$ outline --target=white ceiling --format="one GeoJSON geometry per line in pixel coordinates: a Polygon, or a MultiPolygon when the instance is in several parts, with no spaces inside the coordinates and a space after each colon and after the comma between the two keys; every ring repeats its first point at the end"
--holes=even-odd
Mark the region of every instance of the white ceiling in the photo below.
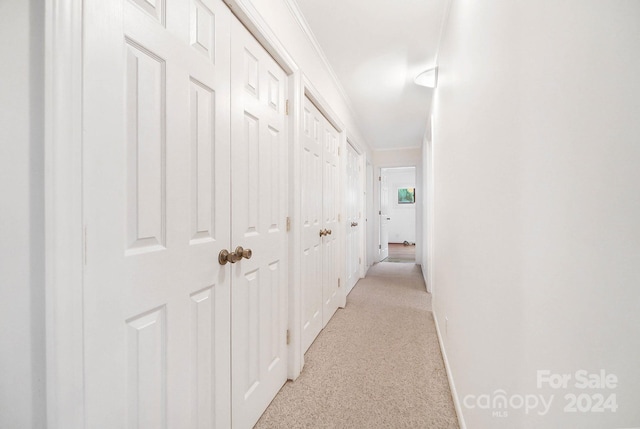
{"type": "Polygon", "coordinates": [[[364,137],[373,149],[416,147],[421,145],[429,115],[433,90],[415,84],[414,79],[421,72],[434,65],[439,37],[447,0],[288,0],[300,11],[350,100],[364,137]]]}

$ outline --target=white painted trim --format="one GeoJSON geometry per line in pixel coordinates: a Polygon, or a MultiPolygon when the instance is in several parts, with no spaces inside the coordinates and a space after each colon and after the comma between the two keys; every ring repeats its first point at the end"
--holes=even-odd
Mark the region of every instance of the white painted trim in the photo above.
{"type": "Polygon", "coordinates": [[[46,312],[46,366],[47,428],[52,429],[79,429],[84,427],[83,296],[82,171],[82,0],[46,0],[45,9],[45,204],[46,312]]]}
{"type": "Polygon", "coordinates": [[[457,391],[445,348],[444,346],[436,312],[432,310],[434,320],[436,328],[436,331],[440,348],[443,359],[453,401],[460,428],[461,429],[466,429],[466,425],[462,411],[461,403],[457,391]]]}
{"type": "Polygon", "coordinates": [[[362,146],[358,141],[352,134],[351,132],[347,131],[347,141],[353,148],[357,153],[359,155],[364,155],[365,152],[362,146]]]}
{"type": "Polygon", "coordinates": [[[340,133],[339,142],[338,171],[341,172],[338,182],[338,189],[342,191],[343,197],[338,200],[338,210],[339,215],[338,219],[338,233],[339,231],[338,241],[340,252],[339,260],[340,262],[340,286],[339,290],[340,296],[340,301],[339,308],[346,308],[346,301],[348,285],[347,284],[346,243],[346,233],[345,229],[346,219],[346,197],[345,199],[346,188],[345,184],[347,175],[346,169],[347,169],[346,155],[347,151],[347,134],[344,130],[340,133]]]}
{"type": "Polygon", "coordinates": [[[360,222],[362,222],[361,237],[361,251],[360,257],[361,259],[359,277],[364,279],[367,269],[367,247],[368,243],[367,239],[368,235],[367,228],[368,228],[367,215],[367,207],[366,200],[367,196],[366,189],[366,154],[362,153],[360,156],[360,177],[361,189],[360,222]]]}
{"type": "Polygon", "coordinates": [[[422,149],[426,152],[426,160],[428,165],[423,165],[423,179],[426,178],[425,184],[426,188],[423,192],[426,198],[426,212],[424,217],[427,221],[422,225],[426,230],[427,241],[424,245],[424,250],[426,253],[426,258],[428,277],[426,280],[428,292],[434,294],[434,284],[435,258],[434,245],[435,223],[435,171],[434,150],[433,141],[434,137],[433,126],[433,116],[431,114],[429,130],[430,136],[425,143],[427,147],[422,149]]]}
{"type": "MultiPolygon", "coordinates": [[[[308,97],[323,115],[336,129],[341,134],[345,134],[345,129],[344,125],[340,120],[337,114],[333,111],[329,105],[313,85],[306,75],[303,72],[303,89],[304,87],[303,95],[308,97]]],[[[344,151],[344,148],[340,149],[344,151]]]]}
{"type": "Polygon", "coordinates": [[[333,81],[355,121],[358,128],[362,129],[362,122],[354,107],[351,99],[348,95],[345,89],[326,56],[299,7],[296,0],[284,0],[294,19],[308,39],[333,81]]]}
{"type": "MultiPolygon", "coordinates": [[[[360,181],[361,187],[360,191],[362,198],[360,202],[359,210],[361,214],[361,222],[363,222],[363,226],[360,241],[360,251],[359,257],[361,262],[360,265],[359,278],[364,278],[367,270],[366,263],[367,235],[367,224],[364,220],[367,218],[366,207],[366,157],[361,145],[358,144],[351,134],[352,133],[347,132],[347,144],[351,146],[354,149],[358,156],[358,161],[360,169],[360,181]]],[[[346,206],[346,188],[345,190],[345,208],[346,206]]]]}
{"type": "Polygon", "coordinates": [[[290,341],[288,357],[288,378],[294,380],[299,376],[304,365],[304,355],[302,335],[302,274],[301,267],[302,231],[300,226],[302,196],[301,177],[302,173],[301,169],[302,107],[303,100],[302,73],[295,73],[290,80],[290,113],[289,122],[291,143],[289,155],[290,163],[289,167],[291,194],[289,205],[291,224],[289,250],[290,269],[289,274],[289,313],[288,328],[290,332],[290,341]]]}
{"type": "Polygon", "coordinates": [[[366,234],[367,245],[365,251],[366,263],[366,267],[364,267],[364,277],[368,271],[368,269],[377,262],[375,256],[378,249],[375,246],[375,227],[376,223],[375,220],[378,216],[375,212],[375,167],[372,159],[365,159],[365,191],[368,191],[368,183],[369,178],[368,173],[368,167],[371,168],[371,205],[369,212],[368,200],[367,196],[364,205],[365,208],[366,234]],[[369,235],[371,235],[372,239],[369,243],[369,235]],[[370,250],[373,250],[370,259],[370,250]]]}
{"type": "Polygon", "coordinates": [[[254,7],[250,0],[223,0],[230,10],[269,53],[283,69],[287,75],[291,75],[297,72],[299,68],[284,46],[277,38],[266,22],[254,7]]]}

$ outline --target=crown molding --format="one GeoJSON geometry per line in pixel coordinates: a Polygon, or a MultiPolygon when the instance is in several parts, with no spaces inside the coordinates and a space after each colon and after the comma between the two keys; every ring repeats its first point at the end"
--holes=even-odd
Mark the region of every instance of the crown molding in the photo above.
{"type": "Polygon", "coordinates": [[[330,63],[308,23],[306,19],[302,13],[296,0],[283,0],[294,18],[310,42],[317,54],[320,58],[327,72],[328,72],[340,94],[343,98],[357,125],[360,131],[364,129],[362,125],[362,121],[355,109],[352,101],[330,63]]]}
{"type": "Polygon", "coordinates": [[[297,72],[299,68],[285,47],[280,41],[272,30],[255,8],[250,0],[223,0],[230,10],[269,53],[283,69],[287,75],[291,75],[297,72]]]}

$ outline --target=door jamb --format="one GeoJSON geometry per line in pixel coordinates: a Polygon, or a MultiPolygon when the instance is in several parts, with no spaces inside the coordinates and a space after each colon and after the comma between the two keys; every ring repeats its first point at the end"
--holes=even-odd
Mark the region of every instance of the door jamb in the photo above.
{"type": "Polygon", "coordinates": [[[45,262],[46,362],[46,377],[47,427],[53,429],[63,428],[78,429],[84,427],[83,322],[83,269],[82,158],[82,0],[46,0],[45,8],[45,262]]]}
{"type": "MultiPolygon", "coordinates": [[[[379,179],[376,183],[374,180],[374,185],[378,191],[373,194],[377,197],[377,206],[378,210],[377,221],[377,232],[378,242],[377,263],[382,262],[381,253],[382,224],[382,214],[381,210],[382,200],[382,195],[381,178],[383,174],[383,170],[387,167],[382,167],[378,166],[378,173],[379,179]]],[[[388,246],[388,239],[387,244],[388,246]]]]}
{"type": "MultiPolygon", "coordinates": [[[[361,196],[359,210],[363,224],[362,232],[360,237],[359,254],[360,261],[359,278],[363,278],[365,275],[365,266],[366,262],[365,251],[367,244],[367,222],[364,220],[367,218],[366,209],[366,171],[365,154],[360,144],[353,137],[351,133],[347,132],[347,144],[351,146],[354,149],[358,156],[358,161],[360,181],[360,187],[359,191],[361,196]]],[[[345,187],[345,208],[346,206],[346,185],[345,187]]],[[[345,171],[344,173],[346,178],[346,160],[345,163],[345,171]]]]}

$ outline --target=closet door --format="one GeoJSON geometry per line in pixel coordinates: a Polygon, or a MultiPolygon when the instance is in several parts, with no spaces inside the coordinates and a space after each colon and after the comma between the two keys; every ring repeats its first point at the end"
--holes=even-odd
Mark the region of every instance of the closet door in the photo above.
{"type": "Polygon", "coordinates": [[[286,344],[287,312],[288,253],[286,224],[288,197],[288,170],[287,123],[285,110],[286,74],[238,20],[232,19],[232,113],[231,185],[232,241],[234,250],[238,245],[251,250],[252,257],[232,264],[232,420],[234,428],[250,428],[256,422],[286,380],[287,348],[286,344]]]}
{"type": "Polygon", "coordinates": [[[339,258],[341,254],[338,244],[338,226],[339,180],[338,133],[308,97],[305,97],[303,113],[302,164],[302,255],[301,259],[303,316],[302,329],[303,335],[303,351],[307,350],[322,329],[329,321],[339,306],[339,258]]]}
{"type": "Polygon", "coordinates": [[[307,350],[322,329],[323,325],[322,314],[322,257],[323,253],[321,232],[323,228],[322,207],[322,175],[322,164],[323,148],[321,139],[324,127],[322,122],[324,118],[310,100],[305,96],[303,108],[303,130],[301,164],[302,184],[302,205],[301,209],[302,247],[301,263],[302,279],[301,289],[302,295],[302,330],[303,352],[307,350]]]}
{"type": "Polygon", "coordinates": [[[323,227],[326,233],[323,239],[322,249],[323,257],[322,277],[323,283],[323,328],[327,324],[339,306],[339,269],[338,258],[342,256],[339,246],[338,213],[340,197],[340,180],[338,151],[339,145],[338,132],[323,115],[322,120],[324,126],[322,139],[323,143],[323,181],[322,204],[323,227]]]}
{"type": "Polygon", "coordinates": [[[84,318],[76,322],[83,324],[86,424],[87,428],[230,428],[230,271],[218,265],[218,253],[230,243],[229,153],[230,59],[229,25],[231,16],[227,7],[219,0],[182,0],[149,2],[144,0],[85,0],[83,7],[84,18],[83,65],[83,198],[85,227],[84,318]]]}

